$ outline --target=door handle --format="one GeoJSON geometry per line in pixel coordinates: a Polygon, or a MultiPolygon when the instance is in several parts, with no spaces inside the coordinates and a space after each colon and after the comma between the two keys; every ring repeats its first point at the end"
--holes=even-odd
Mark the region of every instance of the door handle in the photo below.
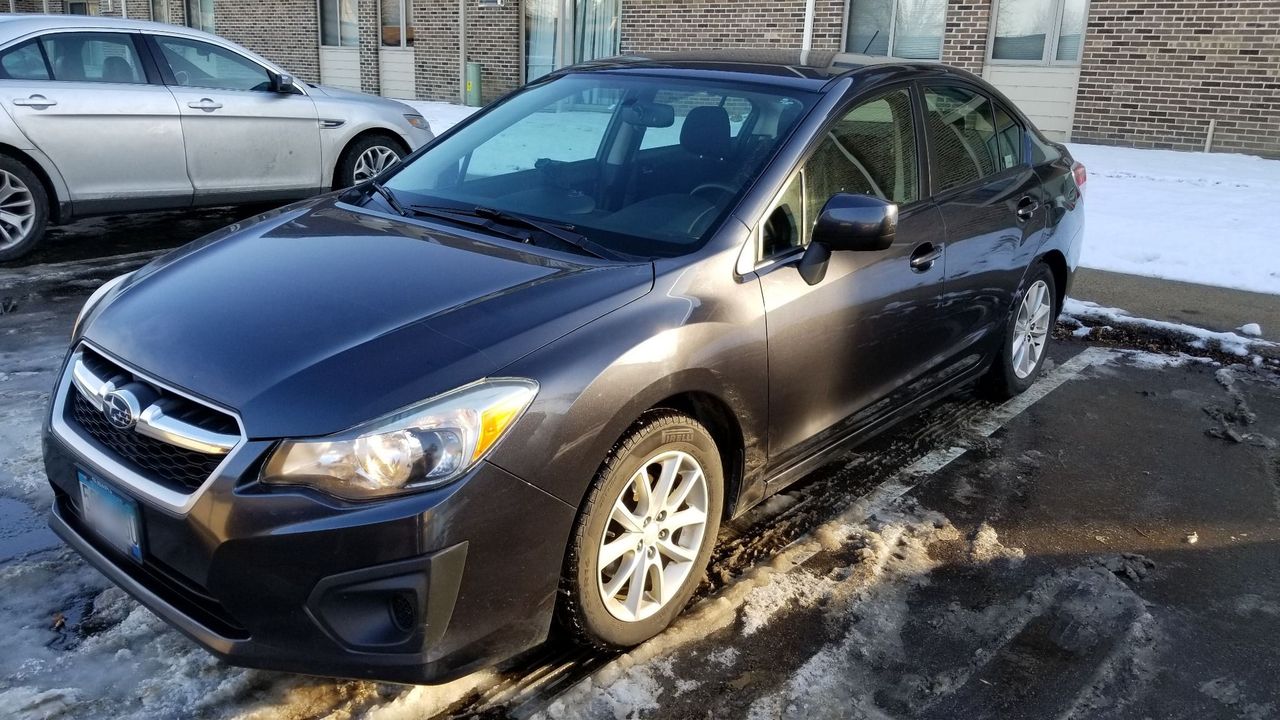
{"type": "Polygon", "coordinates": [[[943,251],[942,246],[926,242],[916,248],[912,253],[910,260],[911,267],[914,271],[921,272],[929,270],[932,266],[934,262],[941,258],[943,251]]]}
{"type": "Polygon", "coordinates": [[[222,108],[223,105],[208,98],[203,98],[197,102],[188,102],[188,108],[210,111],[216,110],[222,108]]]}
{"type": "Polygon", "coordinates": [[[31,107],[35,109],[44,109],[48,107],[57,105],[57,101],[48,99],[44,95],[34,94],[27,98],[17,98],[12,101],[15,106],[31,107]]]}
{"type": "Polygon", "coordinates": [[[1023,222],[1031,220],[1035,213],[1040,207],[1040,202],[1029,196],[1024,196],[1019,202],[1016,209],[1016,215],[1019,220],[1023,222]]]}

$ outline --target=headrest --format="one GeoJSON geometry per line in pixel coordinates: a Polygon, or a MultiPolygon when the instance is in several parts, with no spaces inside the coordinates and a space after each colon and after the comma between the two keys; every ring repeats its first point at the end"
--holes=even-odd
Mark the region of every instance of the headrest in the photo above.
{"type": "Polygon", "coordinates": [[[689,111],[682,126],[680,141],[685,150],[697,156],[722,159],[729,154],[731,137],[728,113],[721,106],[698,106],[689,111]]]}
{"type": "Polygon", "coordinates": [[[120,83],[130,83],[135,81],[135,75],[131,64],[125,58],[118,56],[110,56],[105,59],[103,66],[102,80],[105,82],[120,83]]]}

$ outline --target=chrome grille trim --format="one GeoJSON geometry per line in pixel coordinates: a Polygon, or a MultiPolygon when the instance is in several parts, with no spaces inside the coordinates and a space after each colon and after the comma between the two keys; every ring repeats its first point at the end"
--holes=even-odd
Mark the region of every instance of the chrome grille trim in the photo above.
{"type": "MultiPolygon", "coordinates": [[[[179,514],[186,514],[204,492],[248,442],[242,421],[238,414],[228,409],[216,406],[125,364],[86,341],[81,344],[123,369],[137,379],[232,418],[239,429],[240,436],[236,444],[223,455],[221,461],[205,481],[193,491],[185,492],[174,490],[144,476],[111,454],[103,452],[85,431],[67,422],[67,408],[70,392],[79,391],[73,379],[75,367],[74,362],[68,362],[55,391],[51,408],[50,425],[52,434],[73,450],[82,461],[81,465],[120,483],[140,496],[163,508],[179,514]]],[[[92,396],[85,394],[85,398],[92,404],[92,396]]],[[[77,355],[82,355],[77,348],[77,355]]]]}
{"type": "MultiPolygon", "coordinates": [[[[242,436],[214,432],[165,414],[164,400],[160,400],[142,409],[136,421],[134,432],[186,449],[207,454],[226,454],[240,442],[242,436]]],[[[85,398],[98,409],[102,410],[106,396],[117,388],[118,378],[104,379],[97,376],[84,362],[83,351],[77,350],[71,359],[71,374],[72,382],[85,398]]],[[[207,407],[206,403],[198,403],[207,407]]]]}

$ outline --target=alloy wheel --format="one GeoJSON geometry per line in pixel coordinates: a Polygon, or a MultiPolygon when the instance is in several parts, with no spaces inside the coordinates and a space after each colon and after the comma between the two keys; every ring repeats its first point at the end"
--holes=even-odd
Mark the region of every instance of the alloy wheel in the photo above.
{"type": "Polygon", "coordinates": [[[691,574],[705,538],[708,515],[708,486],[702,467],[690,454],[680,451],[665,451],[649,459],[634,473],[613,503],[598,552],[598,588],[607,610],[616,618],[625,622],[637,622],[652,616],[668,604],[691,574]]]}
{"type": "Polygon", "coordinates": [[[1015,323],[1011,352],[1012,367],[1018,378],[1026,378],[1034,372],[1042,357],[1048,336],[1052,311],[1052,301],[1047,284],[1042,280],[1037,280],[1027,290],[1020,305],[1015,323]]]}
{"type": "Polygon", "coordinates": [[[0,170],[0,249],[6,249],[14,246],[25,240],[35,223],[36,211],[34,199],[30,190],[22,180],[8,171],[0,170]]]}
{"type": "Polygon", "coordinates": [[[385,146],[374,146],[367,149],[358,156],[353,172],[353,179],[355,183],[363,182],[376,176],[383,171],[399,162],[400,157],[394,150],[385,146]]]}

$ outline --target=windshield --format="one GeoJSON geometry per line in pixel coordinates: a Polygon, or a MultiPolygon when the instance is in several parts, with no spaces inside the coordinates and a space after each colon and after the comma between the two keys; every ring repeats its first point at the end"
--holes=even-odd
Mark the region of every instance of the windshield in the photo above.
{"type": "Polygon", "coordinates": [[[626,76],[598,72],[563,77],[526,89],[436,144],[427,152],[397,170],[385,184],[407,206],[472,210],[478,207],[518,214],[569,226],[597,245],[636,257],[677,256],[702,246],[814,101],[812,93],[707,80],[626,76]]]}

